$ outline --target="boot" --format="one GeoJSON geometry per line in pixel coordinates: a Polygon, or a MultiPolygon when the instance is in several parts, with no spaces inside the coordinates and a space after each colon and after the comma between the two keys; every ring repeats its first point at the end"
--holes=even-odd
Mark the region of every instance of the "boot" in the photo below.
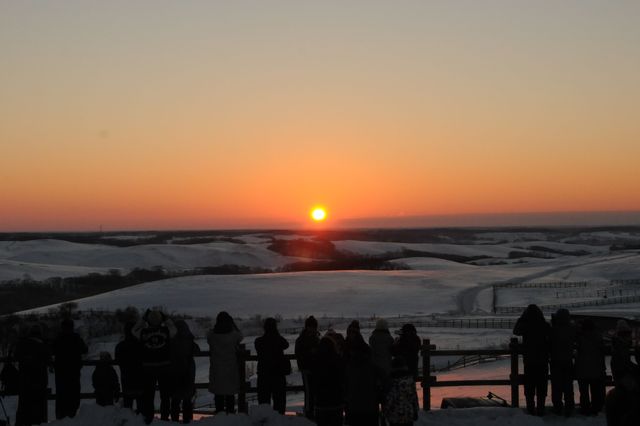
{"type": "Polygon", "coordinates": [[[536,412],[536,416],[544,416],[545,412],[545,401],[546,397],[537,396],[536,412]]]}
{"type": "Polygon", "coordinates": [[[526,396],[526,407],[527,413],[531,415],[535,415],[535,401],[533,396],[526,396]]]}

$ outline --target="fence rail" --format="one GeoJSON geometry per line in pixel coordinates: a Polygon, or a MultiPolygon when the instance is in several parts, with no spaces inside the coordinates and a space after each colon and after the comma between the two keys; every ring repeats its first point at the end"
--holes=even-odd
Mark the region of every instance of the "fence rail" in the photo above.
{"type": "MultiPolygon", "coordinates": [[[[572,302],[556,304],[538,305],[542,311],[552,312],[562,308],[568,309],[573,308],[599,306],[611,305],[629,303],[635,303],[640,302],[640,295],[635,295],[633,296],[611,297],[593,300],[589,300],[577,302],[572,302]]],[[[515,314],[522,313],[526,308],[526,306],[498,306],[494,307],[494,314],[515,314]]]]}
{"type": "Polygon", "coordinates": [[[519,282],[497,283],[493,284],[493,288],[568,288],[583,287],[587,287],[587,281],[568,282],[564,281],[556,281],[554,282],[519,282]]]}

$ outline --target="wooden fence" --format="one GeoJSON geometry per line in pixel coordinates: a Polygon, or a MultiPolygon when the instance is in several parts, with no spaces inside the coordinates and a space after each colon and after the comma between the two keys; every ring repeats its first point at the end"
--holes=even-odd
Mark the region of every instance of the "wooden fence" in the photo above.
{"type": "MultiPolygon", "coordinates": [[[[598,299],[575,302],[571,302],[556,304],[538,305],[541,310],[548,312],[552,312],[562,308],[568,309],[573,308],[585,307],[600,306],[640,302],[640,295],[631,295],[633,296],[610,297],[598,299]]],[[[493,308],[495,314],[521,314],[526,308],[526,306],[503,306],[501,307],[497,306],[493,308]]]]}
{"type": "MultiPolygon", "coordinates": [[[[517,338],[512,338],[508,349],[437,350],[435,345],[432,345],[429,339],[424,339],[421,351],[422,357],[422,375],[418,377],[417,382],[421,385],[423,392],[422,402],[423,410],[427,411],[431,410],[431,389],[438,387],[491,386],[510,386],[512,407],[520,407],[520,397],[519,386],[523,384],[523,376],[519,372],[521,348],[517,338]],[[510,375],[502,379],[464,380],[438,380],[437,374],[432,367],[432,357],[455,356],[503,357],[508,356],[510,360],[510,375]]],[[[257,361],[257,356],[252,354],[243,346],[239,353],[241,378],[241,382],[245,384],[238,396],[238,411],[248,413],[247,394],[257,394],[257,388],[251,385],[246,379],[246,366],[247,362],[257,361]]],[[[303,386],[286,385],[286,392],[304,392],[303,386]]],[[[83,360],[83,366],[97,366],[98,360],[83,360]]],[[[81,393],[81,399],[92,399],[96,397],[94,393],[81,393]]],[[[209,383],[196,383],[196,389],[207,389],[209,383]]],[[[202,357],[209,357],[209,352],[202,351],[195,356],[202,357]]],[[[286,354],[287,359],[294,360],[295,356],[291,354],[286,354]]],[[[607,386],[611,386],[612,382],[610,377],[607,377],[607,386]]],[[[49,399],[55,399],[55,394],[49,392],[49,399]]],[[[0,363],[6,360],[0,358],[0,363]]]]}

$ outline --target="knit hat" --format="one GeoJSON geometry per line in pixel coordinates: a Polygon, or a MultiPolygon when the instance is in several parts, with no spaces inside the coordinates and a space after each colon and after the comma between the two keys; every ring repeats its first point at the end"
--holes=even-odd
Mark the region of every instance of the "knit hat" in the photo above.
{"type": "Polygon", "coordinates": [[[149,312],[147,319],[148,323],[152,326],[158,326],[162,323],[163,317],[161,312],[156,310],[153,310],[149,312]]]}
{"type": "Polygon", "coordinates": [[[375,328],[377,330],[388,330],[388,323],[384,318],[383,320],[382,318],[377,320],[375,328]]]}

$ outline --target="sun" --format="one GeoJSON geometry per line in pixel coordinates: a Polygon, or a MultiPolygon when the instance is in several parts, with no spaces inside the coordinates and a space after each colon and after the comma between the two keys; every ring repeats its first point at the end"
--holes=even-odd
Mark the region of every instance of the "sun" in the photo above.
{"type": "Polygon", "coordinates": [[[313,220],[317,222],[320,222],[325,220],[327,216],[327,213],[325,209],[321,207],[314,207],[311,211],[310,215],[313,220]]]}

